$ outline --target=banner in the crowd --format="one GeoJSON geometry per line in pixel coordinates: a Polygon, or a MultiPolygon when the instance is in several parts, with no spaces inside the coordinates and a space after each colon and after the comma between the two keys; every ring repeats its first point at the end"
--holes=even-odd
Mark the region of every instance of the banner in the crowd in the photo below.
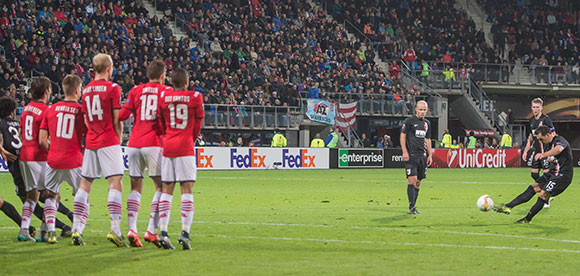
{"type": "Polygon", "coordinates": [[[347,149],[339,149],[338,156],[338,168],[383,168],[384,164],[383,149],[353,149],[349,148],[347,149]]]}
{"type": "Polygon", "coordinates": [[[433,162],[432,167],[437,168],[495,168],[520,167],[520,149],[433,149],[433,162]]]}
{"type": "Polygon", "coordinates": [[[390,149],[385,149],[384,152],[385,168],[403,168],[405,167],[405,163],[403,160],[402,153],[402,149],[400,148],[388,148],[390,149]]]}
{"type": "Polygon", "coordinates": [[[349,103],[338,103],[336,120],[337,122],[336,127],[342,130],[348,130],[356,124],[356,111],[358,102],[353,102],[349,103]]]}
{"type": "Polygon", "coordinates": [[[492,130],[485,130],[465,129],[465,135],[468,136],[469,136],[471,131],[472,132],[474,133],[474,136],[481,137],[487,136],[491,137],[495,136],[495,132],[492,130]]]}
{"type": "Polygon", "coordinates": [[[309,99],[307,102],[307,110],[306,114],[308,118],[312,121],[320,122],[325,124],[334,125],[335,121],[336,111],[336,107],[335,103],[323,100],[313,99],[309,99]]]}

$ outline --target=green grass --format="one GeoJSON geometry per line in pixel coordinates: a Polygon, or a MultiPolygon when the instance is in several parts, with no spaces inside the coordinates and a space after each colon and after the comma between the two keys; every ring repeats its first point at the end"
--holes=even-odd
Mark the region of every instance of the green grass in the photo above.
{"type": "MultiPolygon", "coordinates": [[[[423,183],[417,206],[423,215],[407,216],[406,182],[403,169],[380,170],[254,171],[200,171],[194,188],[196,213],[192,233],[193,251],[166,251],[147,244],[141,249],[117,249],[104,238],[110,227],[106,205],[107,190],[105,180],[95,182],[91,196],[91,212],[85,234],[86,247],[73,247],[67,238],[54,245],[16,242],[17,229],[12,221],[0,213],[0,264],[2,275],[120,275],[125,274],[156,275],[322,275],[418,275],[458,275],[513,275],[546,272],[551,275],[578,274],[580,252],[579,219],[577,200],[580,196],[577,180],[560,196],[554,200],[552,208],[541,211],[531,225],[513,225],[514,221],[524,216],[536,199],[514,209],[510,215],[479,211],[474,204],[480,195],[488,194],[498,203],[505,203],[524,190],[530,182],[529,169],[432,169],[423,183]]],[[[141,232],[146,230],[150,201],[153,194],[152,181],[146,180],[138,227],[141,232]]],[[[11,175],[0,173],[0,195],[20,209],[21,205],[14,194],[11,175]]],[[[179,193],[177,188],[169,230],[175,245],[180,230],[179,193]]],[[[66,183],[63,187],[63,202],[72,210],[72,196],[66,183]]],[[[126,175],[124,197],[128,195],[129,179],[126,175]]],[[[123,232],[127,229],[125,216],[122,225],[123,232]]],[[[39,221],[35,218],[32,225],[39,226],[39,221]]]]}

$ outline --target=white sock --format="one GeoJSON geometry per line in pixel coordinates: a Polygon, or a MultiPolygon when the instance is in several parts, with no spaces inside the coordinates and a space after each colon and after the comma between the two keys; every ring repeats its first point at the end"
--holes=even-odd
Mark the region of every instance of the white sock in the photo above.
{"type": "Polygon", "coordinates": [[[55,222],[56,218],[57,208],[56,200],[53,198],[46,198],[45,202],[44,211],[44,219],[47,227],[47,231],[50,232],[54,232],[55,230],[55,222]]]}
{"type": "Polygon", "coordinates": [[[172,200],[173,196],[165,193],[162,193],[160,198],[159,205],[159,218],[160,230],[163,231],[167,232],[170,217],[172,200]]]}
{"type": "Polygon", "coordinates": [[[194,199],[193,194],[182,194],[181,199],[181,207],[182,227],[182,231],[189,233],[191,225],[193,221],[194,213],[194,199]]]}
{"type": "Polygon", "coordinates": [[[140,209],[141,193],[138,192],[134,190],[131,190],[127,200],[128,222],[129,230],[138,233],[137,228],[137,222],[139,210],[140,209]]]}
{"type": "Polygon", "coordinates": [[[110,215],[111,227],[111,232],[112,230],[116,236],[121,236],[120,224],[122,215],[122,194],[119,190],[110,189],[108,196],[108,207],[110,215]]]}
{"type": "Polygon", "coordinates": [[[88,217],[90,204],[89,206],[88,198],[89,194],[85,191],[81,189],[79,189],[76,194],[74,199],[73,210],[73,231],[76,231],[81,234],[83,233],[88,217]]]}
{"type": "Polygon", "coordinates": [[[36,206],[36,203],[32,200],[29,199],[24,202],[22,209],[21,231],[23,233],[28,233],[28,230],[30,226],[31,218],[31,217],[36,206]]]}
{"type": "Polygon", "coordinates": [[[152,200],[151,205],[151,213],[147,231],[153,234],[155,234],[159,225],[159,203],[162,192],[156,191],[152,200]]]}

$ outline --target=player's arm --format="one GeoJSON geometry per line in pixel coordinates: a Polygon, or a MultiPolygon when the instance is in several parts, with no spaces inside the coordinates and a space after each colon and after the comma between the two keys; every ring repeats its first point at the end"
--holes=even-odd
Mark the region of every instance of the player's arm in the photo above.
{"type": "Polygon", "coordinates": [[[14,162],[17,158],[17,156],[11,153],[5,149],[3,147],[3,136],[4,135],[0,134],[0,155],[2,158],[3,159],[10,162],[14,162]]]}
{"type": "Polygon", "coordinates": [[[566,147],[562,144],[558,143],[558,144],[548,151],[547,151],[543,153],[537,153],[535,156],[535,160],[536,160],[548,157],[555,156],[561,153],[565,148],[566,147]]]}
{"type": "Polygon", "coordinates": [[[128,119],[130,116],[132,112],[131,110],[124,106],[123,106],[120,111],[119,114],[119,119],[120,121],[124,121],[128,119]]]}
{"type": "Polygon", "coordinates": [[[402,150],[403,156],[403,161],[408,161],[409,159],[409,154],[407,150],[406,143],[406,134],[405,132],[401,132],[400,137],[400,142],[402,150]]]}
{"type": "Polygon", "coordinates": [[[527,154],[531,146],[531,144],[533,140],[533,135],[530,133],[528,137],[526,145],[523,153],[522,154],[522,158],[523,160],[527,160],[527,154]]]}
{"type": "Polygon", "coordinates": [[[121,109],[119,115],[119,119],[120,121],[124,121],[128,119],[133,111],[134,111],[134,98],[133,100],[134,89],[132,89],[129,93],[127,100],[126,100],[121,109]]]}
{"type": "Polygon", "coordinates": [[[122,137],[123,123],[124,122],[120,121],[119,113],[120,115],[120,110],[118,109],[114,109],[112,110],[113,116],[113,127],[118,137],[120,142],[122,142],[122,137]]]}
{"type": "Polygon", "coordinates": [[[432,151],[431,140],[429,138],[425,138],[426,147],[427,155],[427,166],[430,166],[432,162],[432,151]]]}
{"type": "Polygon", "coordinates": [[[195,112],[195,117],[193,133],[194,141],[195,143],[195,140],[199,135],[200,134],[204,116],[205,116],[202,96],[197,92],[194,93],[195,97],[199,99],[199,101],[196,107],[195,112]]]}
{"type": "Polygon", "coordinates": [[[50,146],[48,136],[48,132],[46,129],[42,129],[42,127],[39,131],[39,143],[42,148],[47,151],[49,151],[50,146]]]}

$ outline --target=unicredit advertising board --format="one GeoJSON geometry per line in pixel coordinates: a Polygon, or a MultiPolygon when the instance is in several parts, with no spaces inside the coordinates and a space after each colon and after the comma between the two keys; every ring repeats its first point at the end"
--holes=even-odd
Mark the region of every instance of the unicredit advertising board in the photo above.
{"type": "Polygon", "coordinates": [[[519,149],[433,149],[433,168],[495,168],[520,167],[521,156],[519,149]]]}

